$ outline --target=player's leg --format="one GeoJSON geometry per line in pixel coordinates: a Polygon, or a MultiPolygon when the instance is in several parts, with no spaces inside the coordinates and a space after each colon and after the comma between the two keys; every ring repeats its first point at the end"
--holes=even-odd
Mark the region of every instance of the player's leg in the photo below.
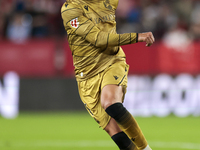
{"type": "Polygon", "coordinates": [[[134,144],[129,138],[119,127],[116,122],[112,117],[109,122],[105,128],[104,129],[111,137],[116,144],[119,148],[121,150],[138,150],[136,146],[134,144]]]}
{"type": "MultiPolygon", "coordinates": [[[[107,85],[105,86],[104,86],[101,92],[101,104],[102,106],[109,115],[116,121],[119,126],[128,136],[138,148],[138,149],[143,150],[143,149],[147,150],[151,150],[148,146],[147,142],[139,126],[134,118],[126,109],[123,105],[122,103],[123,99],[123,95],[124,95],[122,86],[114,85],[107,85]]],[[[108,125],[105,129],[106,129],[110,131],[113,129],[110,129],[108,125]]]]}
{"type": "Polygon", "coordinates": [[[120,129],[115,120],[108,115],[102,107],[101,105],[99,87],[101,82],[100,82],[102,78],[99,75],[92,78],[87,80],[88,81],[77,82],[80,96],[86,108],[89,113],[104,130],[110,135],[113,140],[118,146],[120,149],[127,150],[137,150],[136,146],[134,146],[133,142],[129,139],[127,135],[120,129]],[[133,148],[135,147],[136,149],[133,148]]]}

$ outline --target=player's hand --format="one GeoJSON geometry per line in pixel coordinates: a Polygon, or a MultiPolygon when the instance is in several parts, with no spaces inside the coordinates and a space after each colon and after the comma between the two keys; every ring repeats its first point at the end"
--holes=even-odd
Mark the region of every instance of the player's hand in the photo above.
{"type": "Polygon", "coordinates": [[[148,32],[144,33],[139,33],[138,36],[138,42],[146,42],[146,46],[148,47],[152,45],[155,41],[155,39],[152,33],[153,32],[148,32]]]}

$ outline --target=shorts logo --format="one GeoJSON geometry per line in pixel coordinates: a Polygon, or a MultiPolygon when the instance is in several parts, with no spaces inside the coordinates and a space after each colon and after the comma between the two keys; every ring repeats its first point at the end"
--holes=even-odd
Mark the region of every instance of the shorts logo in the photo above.
{"type": "Polygon", "coordinates": [[[78,18],[76,18],[72,20],[71,19],[70,23],[73,28],[78,28],[79,25],[78,18]]]}
{"type": "Polygon", "coordinates": [[[113,76],[115,79],[116,80],[120,77],[114,76],[113,76]]]}

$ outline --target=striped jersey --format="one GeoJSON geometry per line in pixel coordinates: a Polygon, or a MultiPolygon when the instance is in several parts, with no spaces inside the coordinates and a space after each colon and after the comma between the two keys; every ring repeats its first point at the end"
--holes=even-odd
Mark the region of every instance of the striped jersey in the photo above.
{"type": "Polygon", "coordinates": [[[125,54],[120,46],[123,45],[132,44],[137,42],[137,33],[131,33],[117,34],[116,29],[115,12],[118,4],[118,0],[67,0],[63,5],[61,9],[61,14],[63,19],[63,23],[68,36],[68,41],[73,57],[73,62],[75,69],[75,74],[78,81],[87,79],[101,72],[111,65],[117,61],[125,60],[125,54]]]}

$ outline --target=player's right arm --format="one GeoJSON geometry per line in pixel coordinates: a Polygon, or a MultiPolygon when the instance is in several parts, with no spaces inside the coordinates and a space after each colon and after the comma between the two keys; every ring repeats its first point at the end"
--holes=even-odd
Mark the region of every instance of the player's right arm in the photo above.
{"type": "Polygon", "coordinates": [[[61,9],[61,13],[63,20],[65,28],[66,29],[69,36],[72,35],[79,35],[92,44],[97,47],[107,47],[118,46],[136,43],[139,41],[140,42],[146,42],[147,46],[149,46],[153,44],[154,40],[152,33],[138,33],[140,34],[135,33],[131,33],[117,34],[101,31],[95,24],[92,20],[84,16],[84,15],[83,11],[79,5],[73,4],[69,4],[69,6],[66,2],[61,9]]]}
{"type": "Polygon", "coordinates": [[[93,21],[86,17],[84,15],[83,11],[80,7],[80,6],[73,4],[70,3],[69,5],[65,4],[62,8],[61,13],[63,20],[65,28],[66,29],[69,36],[72,35],[76,35],[80,36],[92,44],[97,47],[103,47],[108,46],[106,47],[118,46],[136,43],[138,39],[138,34],[136,33],[131,33],[117,34],[101,31],[96,25],[93,21]]]}

